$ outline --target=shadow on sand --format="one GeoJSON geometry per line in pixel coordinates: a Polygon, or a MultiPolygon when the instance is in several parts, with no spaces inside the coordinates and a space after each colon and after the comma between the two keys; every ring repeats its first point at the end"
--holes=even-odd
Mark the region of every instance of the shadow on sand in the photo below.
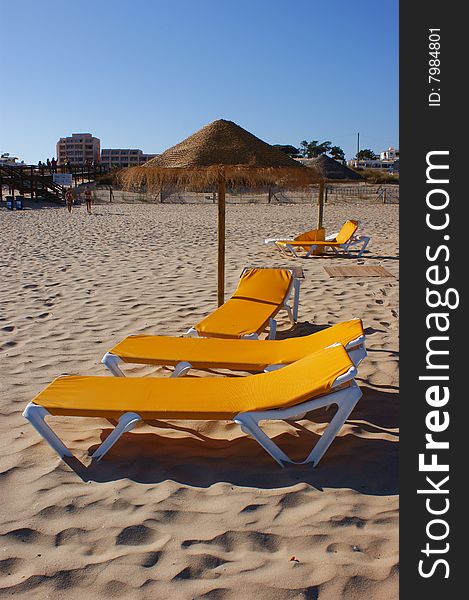
{"type": "MultiPolygon", "coordinates": [[[[314,324],[307,321],[298,322],[289,329],[287,330],[277,331],[276,336],[276,340],[285,339],[310,335],[322,330],[329,328],[331,324],[314,324]]],[[[367,338],[375,333],[386,333],[386,329],[377,329],[373,327],[368,327],[363,330],[367,338]]]]}
{"type": "MultiPolygon", "coordinates": [[[[185,485],[205,488],[219,482],[226,482],[238,486],[268,489],[293,486],[303,482],[319,490],[326,488],[348,488],[364,494],[379,495],[393,495],[398,493],[398,436],[395,430],[398,426],[398,397],[396,393],[362,386],[363,396],[347,423],[352,427],[347,435],[336,438],[318,467],[290,465],[282,470],[250,437],[243,436],[230,440],[207,437],[189,427],[173,426],[159,421],[147,424],[156,429],[170,427],[185,433],[185,437],[173,438],[163,436],[156,432],[144,433],[131,432],[124,435],[101,462],[85,467],[78,459],[67,460],[68,465],[85,481],[107,482],[125,479],[152,485],[170,479],[185,485]]],[[[307,455],[319,437],[299,423],[293,423],[296,432],[279,434],[274,439],[286,452],[298,460],[307,455]]],[[[324,423],[332,417],[331,412],[315,411],[313,421],[324,423]]],[[[102,432],[101,441],[111,432],[110,428],[102,432]]],[[[89,449],[90,456],[98,446],[96,445],[89,449]]]]}

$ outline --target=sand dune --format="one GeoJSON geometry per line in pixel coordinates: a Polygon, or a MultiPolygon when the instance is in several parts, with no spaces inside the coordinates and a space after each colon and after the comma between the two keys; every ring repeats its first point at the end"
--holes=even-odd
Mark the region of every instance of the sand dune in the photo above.
{"type": "MultiPolygon", "coordinates": [[[[306,205],[234,205],[227,209],[227,292],[232,292],[244,265],[280,266],[298,264],[305,269],[297,334],[353,317],[363,318],[370,354],[361,366],[358,381],[365,394],[317,470],[298,466],[282,470],[234,424],[178,422],[173,429],[162,423],[147,424],[126,435],[99,465],[88,468],[90,454],[111,427],[104,419],[55,419],[56,430],[76,452],[75,472],[63,464],[20,415],[26,403],[53,378],[65,373],[107,374],[99,362],[104,352],[130,332],[179,335],[216,306],[216,206],[207,205],[97,205],[89,218],[81,206],[68,215],[64,208],[51,207],[12,213],[0,208],[2,235],[0,259],[0,354],[3,376],[1,381],[0,490],[1,520],[0,597],[90,599],[123,598],[332,600],[398,598],[398,485],[397,466],[398,418],[398,206],[326,205],[325,224],[328,231],[336,230],[348,216],[361,219],[361,231],[373,237],[362,264],[385,266],[396,278],[329,278],[322,266],[354,264],[343,257],[290,261],[262,243],[264,238],[298,233],[314,222],[314,209],[306,205]]],[[[273,423],[266,430],[297,457],[307,453],[330,417],[323,411],[295,424],[273,423]]],[[[168,376],[166,369],[134,366],[133,375],[168,376]]],[[[290,329],[283,316],[278,330],[290,329]]]]}

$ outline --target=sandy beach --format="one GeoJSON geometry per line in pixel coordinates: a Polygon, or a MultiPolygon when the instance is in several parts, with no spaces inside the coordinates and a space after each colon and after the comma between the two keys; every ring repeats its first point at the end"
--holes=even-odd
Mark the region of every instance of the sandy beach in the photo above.
{"type": "MultiPolygon", "coordinates": [[[[283,600],[390,599],[398,598],[398,205],[328,204],[324,214],[326,232],[336,231],[348,217],[361,220],[360,232],[373,238],[360,264],[385,266],[395,278],[329,278],[323,266],[357,264],[356,259],[316,257],[308,260],[289,260],[263,243],[264,238],[296,234],[313,226],[316,209],[308,205],[231,205],[227,206],[226,275],[227,297],[234,289],[244,266],[300,266],[304,268],[297,334],[356,317],[363,318],[369,356],[360,366],[357,380],[364,395],[317,469],[293,466],[283,470],[233,423],[207,422],[144,425],[125,435],[103,460],[81,477],[64,464],[20,414],[26,405],[49,381],[62,374],[108,374],[100,361],[104,353],[130,333],[180,335],[216,307],[216,205],[135,204],[99,204],[89,217],[81,205],[69,215],[64,207],[48,207],[15,212],[0,208],[0,356],[2,363],[0,441],[0,550],[0,598],[52,599],[156,598],[228,600],[234,599],[283,600]]],[[[322,412],[296,423],[275,422],[265,430],[297,458],[305,456],[327,423],[328,413],[322,412]]],[[[84,464],[111,427],[106,420],[55,418],[54,427],[84,464]]],[[[169,369],[132,366],[131,375],[168,377],[169,369]]],[[[279,336],[291,328],[283,313],[279,314],[279,336]]],[[[223,376],[195,371],[192,376],[223,376]]]]}

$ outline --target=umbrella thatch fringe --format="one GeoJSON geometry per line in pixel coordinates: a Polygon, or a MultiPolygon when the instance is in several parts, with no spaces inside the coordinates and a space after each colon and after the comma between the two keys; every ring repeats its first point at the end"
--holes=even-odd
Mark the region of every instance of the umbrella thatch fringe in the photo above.
{"type": "Polygon", "coordinates": [[[244,165],[235,166],[215,165],[204,167],[180,168],[153,167],[149,165],[133,167],[126,169],[119,174],[119,181],[125,189],[133,191],[144,189],[149,192],[157,192],[165,188],[194,189],[211,190],[216,189],[220,179],[224,179],[228,188],[244,187],[249,188],[262,188],[273,185],[288,189],[306,188],[313,183],[316,183],[322,179],[315,170],[310,168],[270,167],[256,167],[250,168],[244,165]]]}

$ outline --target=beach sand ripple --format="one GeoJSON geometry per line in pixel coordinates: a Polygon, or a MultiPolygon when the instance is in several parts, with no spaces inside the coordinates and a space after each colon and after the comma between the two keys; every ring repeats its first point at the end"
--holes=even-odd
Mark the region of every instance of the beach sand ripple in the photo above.
{"type": "MultiPolygon", "coordinates": [[[[361,264],[385,266],[396,278],[328,278],[323,265],[357,264],[344,258],[287,259],[263,244],[264,238],[295,234],[311,227],[316,209],[307,205],[230,205],[227,209],[227,292],[233,292],[243,266],[302,266],[305,270],[296,335],[354,317],[362,317],[367,334],[369,357],[360,367],[358,382],[365,394],[317,470],[296,466],[282,470],[234,424],[189,422],[147,424],[125,435],[102,462],[87,469],[75,463],[76,473],[59,459],[20,415],[27,402],[57,375],[74,373],[107,375],[99,360],[105,352],[130,332],[179,335],[216,307],[216,206],[206,205],[97,205],[89,218],[80,206],[69,217],[64,208],[53,207],[16,212],[0,209],[2,236],[0,258],[0,357],[2,361],[0,443],[0,492],[1,518],[0,597],[77,599],[156,598],[228,600],[246,598],[286,600],[391,599],[398,597],[398,253],[398,206],[326,205],[324,222],[328,232],[337,230],[347,217],[361,220],[360,232],[373,237],[361,264]]],[[[271,422],[266,431],[297,458],[306,455],[331,416],[324,410],[295,423],[271,422]]],[[[83,464],[111,428],[105,420],[55,418],[54,425],[83,464]]],[[[168,376],[168,369],[132,366],[132,375],[168,376]]],[[[287,336],[288,323],[282,314],[278,330],[287,336]]]]}

